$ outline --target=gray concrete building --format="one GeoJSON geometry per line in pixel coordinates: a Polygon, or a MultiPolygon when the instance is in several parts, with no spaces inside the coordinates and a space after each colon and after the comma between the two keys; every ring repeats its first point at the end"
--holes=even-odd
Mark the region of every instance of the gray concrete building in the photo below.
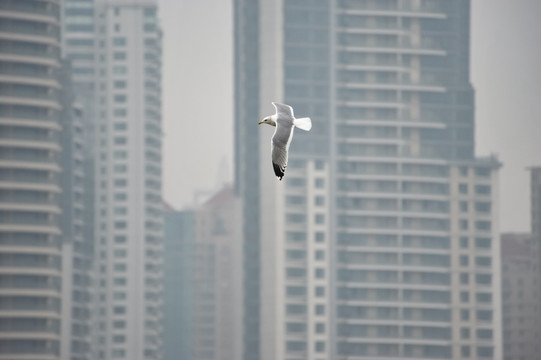
{"type": "Polygon", "coordinates": [[[502,291],[503,340],[504,360],[533,360],[538,359],[541,348],[539,341],[541,334],[541,309],[539,305],[539,286],[540,282],[539,265],[535,242],[531,234],[511,233],[504,233],[501,239],[502,291]]]}
{"type": "Polygon", "coordinates": [[[245,334],[244,359],[348,359],[391,358],[502,359],[497,177],[498,160],[474,157],[474,102],[469,76],[469,1],[366,0],[328,1],[267,1],[236,0],[235,86],[236,106],[236,188],[243,199],[244,245],[254,253],[245,254],[245,265],[259,271],[245,275],[245,334]],[[268,142],[272,134],[272,128],[253,129],[256,122],[273,112],[271,100],[293,105],[297,117],[312,116],[313,126],[311,133],[296,132],[284,181],[278,182],[272,172],[268,142]]]}
{"type": "Polygon", "coordinates": [[[60,359],[62,234],[61,229],[61,122],[60,83],[58,77],[60,66],[60,1],[39,1],[29,0],[13,1],[1,0],[0,5],[0,359],[60,359]]]}

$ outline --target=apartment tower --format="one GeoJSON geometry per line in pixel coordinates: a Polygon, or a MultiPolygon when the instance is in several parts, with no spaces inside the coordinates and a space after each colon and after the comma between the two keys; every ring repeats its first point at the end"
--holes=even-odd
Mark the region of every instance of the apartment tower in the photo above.
{"type": "Polygon", "coordinates": [[[245,359],[348,359],[391,358],[497,359],[501,357],[501,328],[497,183],[498,162],[494,157],[478,158],[474,157],[474,113],[473,90],[469,80],[469,1],[411,0],[275,1],[236,0],[235,5],[236,187],[243,200],[245,249],[255,249],[251,257],[245,252],[245,265],[259,271],[245,275],[245,359]],[[255,126],[258,120],[274,112],[270,101],[292,104],[298,117],[310,116],[314,122],[311,133],[296,131],[284,180],[278,182],[271,169],[269,143],[273,129],[255,126]],[[259,333],[258,342],[248,330],[251,325],[259,333]]]}
{"type": "Polygon", "coordinates": [[[162,253],[163,228],[161,184],[161,31],[157,23],[157,0],[67,0],[64,16],[66,55],[72,62],[77,97],[84,108],[90,109],[85,122],[91,132],[88,137],[88,150],[93,159],[95,264],[95,324],[94,359],[160,359],[162,355],[161,333],[162,253]]]}
{"type": "Polygon", "coordinates": [[[60,2],[56,0],[41,1],[29,0],[1,0],[0,6],[0,359],[60,359],[62,234],[61,229],[61,107],[60,96],[61,86],[58,75],[61,66],[60,57],[60,2]]]}

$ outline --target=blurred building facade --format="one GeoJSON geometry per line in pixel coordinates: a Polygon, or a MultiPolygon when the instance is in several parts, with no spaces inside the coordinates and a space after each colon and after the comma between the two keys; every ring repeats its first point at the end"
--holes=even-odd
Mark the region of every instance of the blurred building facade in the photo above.
{"type": "Polygon", "coordinates": [[[164,329],[164,360],[217,360],[240,359],[242,352],[242,250],[240,219],[240,202],[231,186],[227,185],[214,192],[202,203],[193,208],[180,211],[168,209],[165,214],[165,236],[164,329]]]}
{"type": "Polygon", "coordinates": [[[86,201],[90,198],[87,178],[93,173],[88,163],[89,159],[85,150],[85,127],[82,107],[75,101],[71,68],[68,61],[64,61],[59,77],[62,87],[61,94],[61,134],[62,156],[61,164],[62,212],[60,220],[62,231],[62,299],[61,344],[60,351],[62,360],[92,360],[92,331],[94,271],[93,250],[94,245],[92,215],[88,213],[93,211],[91,204],[86,201]]]}
{"type": "Polygon", "coordinates": [[[163,349],[164,353],[163,360],[191,360],[192,346],[192,296],[193,292],[192,288],[193,248],[196,237],[196,210],[183,210],[177,211],[166,205],[164,212],[164,303],[163,310],[164,314],[163,325],[163,349]]]}
{"type": "Polygon", "coordinates": [[[191,254],[192,262],[192,326],[191,351],[193,360],[218,360],[239,359],[241,354],[242,288],[241,276],[242,262],[242,245],[240,241],[240,223],[239,218],[240,204],[231,187],[227,186],[214,194],[201,206],[196,210],[196,235],[191,254]]]}
{"type": "Polygon", "coordinates": [[[162,266],[163,230],[161,180],[161,31],[157,23],[157,1],[87,0],[82,1],[66,0],[64,12],[64,41],[66,57],[72,61],[75,84],[75,95],[85,114],[84,122],[88,134],[85,139],[86,150],[91,158],[94,174],[89,181],[94,190],[92,198],[94,202],[95,276],[94,344],[93,355],[95,359],[162,359],[162,266]]]}
{"type": "Polygon", "coordinates": [[[507,233],[502,235],[501,244],[502,270],[502,299],[504,359],[509,360],[521,359],[526,360],[538,359],[540,350],[539,338],[541,337],[541,310],[539,306],[539,285],[540,281],[539,266],[539,261],[535,247],[535,241],[530,234],[507,233]]]}
{"type": "Polygon", "coordinates": [[[60,1],[11,1],[1,0],[0,5],[0,227],[0,358],[21,359],[39,358],[44,359],[60,359],[62,237],[61,215],[62,211],[61,167],[62,157],[61,138],[62,128],[61,119],[60,46],[60,1]]]}
{"type": "Polygon", "coordinates": [[[498,163],[496,159],[474,157],[474,115],[473,90],[469,81],[469,2],[432,0],[286,1],[274,2],[239,0],[235,1],[236,188],[243,199],[244,245],[257,250],[258,258],[246,256],[246,262],[259,269],[259,285],[246,290],[260,293],[245,303],[245,324],[252,327],[259,320],[259,343],[245,334],[245,359],[333,359],[386,357],[498,359],[502,357],[501,340],[500,264],[497,213],[498,163]],[[273,111],[271,100],[292,104],[298,117],[311,116],[314,124],[311,133],[295,132],[286,177],[279,183],[271,171],[269,144],[273,129],[262,127],[254,132],[256,122],[273,111]],[[266,309],[256,313],[249,309],[266,309]]]}

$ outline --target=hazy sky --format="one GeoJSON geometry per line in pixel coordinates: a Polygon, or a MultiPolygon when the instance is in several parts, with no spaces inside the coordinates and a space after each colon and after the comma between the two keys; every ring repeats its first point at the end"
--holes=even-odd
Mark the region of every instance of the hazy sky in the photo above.
{"type": "MultiPolygon", "coordinates": [[[[177,208],[192,204],[195,191],[213,190],[220,182],[232,179],[233,150],[232,36],[232,7],[230,0],[160,0],[160,12],[164,33],[163,100],[164,104],[164,198],[177,208]],[[223,171],[225,158],[228,171],[223,171]]],[[[497,154],[503,163],[500,180],[501,231],[529,231],[529,181],[526,166],[541,164],[541,23],[537,18],[541,13],[541,0],[472,0],[471,51],[471,79],[476,91],[476,127],[477,151],[478,155],[497,154]]]]}

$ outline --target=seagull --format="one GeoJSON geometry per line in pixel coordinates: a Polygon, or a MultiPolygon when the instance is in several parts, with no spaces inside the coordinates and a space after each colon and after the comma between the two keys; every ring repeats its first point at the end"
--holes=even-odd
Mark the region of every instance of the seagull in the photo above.
{"type": "Polygon", "coordinates": [[[272,102],[272,105],[275,107],[276,111],[275,115],[268,116],[258,123],[259,125],[266,124],[277,127],[271,140],[271,155],[274,171],[279,180],[282,180],[287,166],[288,156],[288,151],[293,135],[294,128],[297,127],[305,131],[309,131],[312,126],[311,119],[307,117],[296,119],[294,116],[293,108],[291,106],[279,103],[272,102]]]}

